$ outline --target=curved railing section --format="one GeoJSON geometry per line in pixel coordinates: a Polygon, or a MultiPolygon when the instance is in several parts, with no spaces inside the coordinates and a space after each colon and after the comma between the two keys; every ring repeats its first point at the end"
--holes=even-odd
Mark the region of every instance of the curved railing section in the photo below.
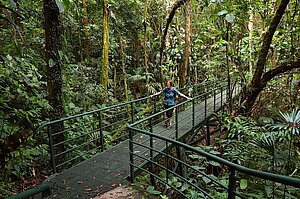
{"type": "Polygon", "coordinates": [[[14,195],[7,198],[5,199],[26,199],[32,196],[36,195],[41,194],[41,198],[43,198],[51,195],[52,194],[51,187],[47,185],[40,185],[33,188],[29,189],[25,191],[14,195]]]}
{"type": "MultiPolygon", "coordinates": [[[[142,173],[143,176],[148,175],[153,186],[164,188],[164,193],[170,193],[170,191],[174,191],[182,197],[187,198],[252,198],[255,194],[243,187],[242,182],[245,178],[252,179],[253,183],[258,180],[265,180],[265,183],[273,185],[273,196],[276,188],[281,187],[283,195],[288,193],[284,192],[288,186],[293,186],[295,191],[299,191],[300,185],[300,179],[275,174],[247,168],[226,160],[212,153],[209,153],[192,146],[183,143],[184,138],[189,132],[193,133],[197,127],[207,121],[212,114],[218,109],[222,108],[223,102],[228,102],[228,96],[234,97],[239,93],[240,85],[236,85],[232,90],[231,95],[228,95],[229,90],[226,90],[226,85],[220,84],[219,86],[198,95],[194,96],[192,101],[187,101],[180,103],[175,106],[175,114],[173,118],[175,122],[174,129],[169,130],[162,128],[164,121],[164,115],[167,110],[162,111],[129,125],[130,173],[131,182],[134,182],[136,177],[142,173]],[[229,174],[222,178],[217,178],[219,171],[229,174]]],[[[209,144],[210,136],[209,133],[206,137],[206,143],[209,144]]],[[[213,151],[216,154],[219,152],[213,151]]]]}

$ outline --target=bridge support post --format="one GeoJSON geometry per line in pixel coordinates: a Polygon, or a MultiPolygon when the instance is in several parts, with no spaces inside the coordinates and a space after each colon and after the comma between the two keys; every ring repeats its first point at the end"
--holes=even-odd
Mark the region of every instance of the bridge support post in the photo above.
{"type": "Polygon", "coordinates": [[[235,170],[231,168],[230,169],[229,181],[228,194],[228,199],[235,199],[236,183],[236,181],[235,170]]]}
{"type": "Polygon", "coordinates": [[[210,137],[209,126],[207,114],[207,96],[205,93],[204,97],[205,95],[204,107],[205,111],[204,112],[205,116],[206,128],[207,128],[206,133],[205,140],[206,138],[206,145],[209,146],[210,144],[210,137]]]}
{"type": "MultiPolygon", "coordinates": [[[[181,161],[185,163],[186,161],[185,149],[180,147],[176,146],[177,158],[181,161]]],[[[180,162],[178,162],[179,173],[182,177],[187,178],[187,169],[185,165],[180,162]]]]}

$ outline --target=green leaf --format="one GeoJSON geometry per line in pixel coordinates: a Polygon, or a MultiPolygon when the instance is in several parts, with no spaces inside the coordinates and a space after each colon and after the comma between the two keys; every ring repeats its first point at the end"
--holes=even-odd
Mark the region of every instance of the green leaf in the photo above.
{"type": "Polygon", "coordinates": [[[203,178],[202,176],[203,181],[207,184],[211,182],[211,179],[208,178],[204,176],[203,178]]]}
{"type": "Polygon", "coordinates": [[[214,150],[208,152],[215,155],[219,155],[221,153],[217,151],[212,151],[214,150]]]}
{"type": "Polygon", "coordinates": [[[50,59],[49,60],[49,66],[50,68],[56,65],[56,63],[52,58],[50,59]]]}
{"type": "Polygon", "coordinates": [[[205,157],[198,155],[189,155],[190,158],[195,159],[203,159],[205,157]]]}
{"type": "Polygon", "coordinates": [[[233,23],[235,19],[235,16],[232,14],[227,14],[225,17],[225,18],[229,23],[233,23]]]}
{"type": "Polygon", "coordinates": [[[213,161],[209,161],[209,165],[210,164],[214,166],[219,166],[221,165],[217,162],[213,161]]]}
{"type": "Polygon", "coordinates": [[[20,172],[20,167],[18,165],[14,165],[14,169],[18,172],[20,172]]]}
{"type": "Polygon", "coordinates": [[[161,192],[154,189],[156,188],[154,186],[150,186],[147,188],[147,192],[153,194],[153,195],[157,195],[161,194],[161,192]]]}
{"type": "Polygon", "coordinates": [[[9,55],[6,56],[9,61],[13,60],[11,59],[13,58],[9,55]]]}
{"type": "Polygon", "coordinates": [[[69,102],[69,108],[71,109],[75,108],[75,104],[71,102],[70,104],[69,102]]]}
{"type": "Polygon", "coordinates": [[[241,179],[240,182],[240,188],[242,189],[246,189],[247,187],[247,179],[241,179]]]}
{"type": "Polygon", "coordinates": [[[227,10],[223,10],[219,12],[218,11],[218,16],[221,16],[228,13],[228,11],[227,10]]]}

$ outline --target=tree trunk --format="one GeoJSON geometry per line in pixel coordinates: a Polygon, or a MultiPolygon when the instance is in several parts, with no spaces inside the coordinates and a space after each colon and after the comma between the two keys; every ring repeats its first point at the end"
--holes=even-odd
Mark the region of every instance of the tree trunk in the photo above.
{"type": "MultiPolygon", "coordinates": [[[[49,112],[49,116],[51,120],[55,120],[61,118],[64,112],[62,96],[62,78],[60,61],[59,56],[59,52],[61,48],[60,40],[59,25],[59,10],[55,1],[56,0],[43,0],[44,6],[44,14],[45,22],[44,26],[45,30],[45,43],[46,41],[45,49],[46,47],[45,54],[45,60],[47,64],[47,82],[48,98],[49,104],[53,107],[49,112]]],[[[58,123],[54,126],[51,126],[53,133],[63,130],[63,123],[58,123]]],[[[64,140],[64,136],[61,134],[53,138],[54,142],[58,143],[64,140]]],[[[59,145],[56,151],[60,152],[64,150],[63,145],[59,145]]]]}
{"type": "Polygon", "coordinates": [[[251,77],[253,73],[253,55],[252,51],[253,47],[253,14],[252,10],[251,10],[249,18],[248,28],[249,30],[249,51],[250,49],[249,56],[249,71],[251,77]]]}
{"type": "Polygon", "coordinates": [[[148,0],[145,1],[144,14],[144,65],[145,69],[146,83],[146,96],[150,95],[149,94],[149,84],[148,80],[149,82],[148,73],[148,61],[147,44],[148,35],[147,32],[147,22],[146,24],[147,18],[147,12],[148,0]]]}
{"type": "Polygon", "coordinates": [[[287,71],[293,69],[288,66],[295,64],[290,63],[286,65],[284,64],[283,69],[281,65],[274,69],[272,69],[263,76],[263,73],[267,59],[267,56],[269,51],[273,36],[282,17],[289,2],[289,0],[282,0],[277,10],[273,19],[272,20],[268,30],[263,38],[263,43],[261,49],[259,53],[258,62],[257,61],[255,72],[249,87],[246,91],[243,100],[242,107],[244,107],[243,113],[249,113],[254,105],[257,98],[266,85],[271,79],[277,75],[287,71]]]}
{"type": "Polygon", "coordinates": [[[124,51],[122,38],[120,35],[120,55],[122,64],[122,68],[124,79],[124,88],[126,101],[130,100],[129,99],[128,91],[127,80],[127,76],[125,66],[125,60],[124,51]]]}
{"type": "Polygon", "coordinates": [[[188,74],[189,69],[190,65],[190,57],[191,51],[190,47],[191,43],[191,13],[190,2],[191,1],[187,0],[185,6],[185,51],[184,62],[182,66],[181,72],[179,75],[180,82],[179,83],[180,88],[182,88],[186,85],[188,74]]]}
{"type": "Polygon", "coordinates": [[[103,102],[107,102],[108,96],[107,92],[108,88],[108,73],[109,61],[108,57],[109,49],[109,15],[108,0],[103,0],[103,41],[102,60],[100,76],[100,82],[102,85],[104,89],[104,95],[103,102]]]}
{"type": "Polygon", "coordinates": [[[81,21],[81,17],[79,13],[79,10],[77,4],[75,4],[75,8],[74,8],[76,11],[76,18],[77,22],[79,25],[77,31],[78,43],[79,47],[80,61],[82,64],[84,59],[83,57],[84,57],[83,53],[84,55],[81,36],[81,25],[80,27],[81,21]]]}
{"type": "Polygon", "coordinates": [[[85,37],[84,39],[85,49],[84,47],[85,51],[85,54],[84,52],[85,58],[89,59],[90,50],[89,33],[88,24],[89,26],[88,19],[87,2],[87,0],[83,0],[83,6],[84,22],[85,37]]]}

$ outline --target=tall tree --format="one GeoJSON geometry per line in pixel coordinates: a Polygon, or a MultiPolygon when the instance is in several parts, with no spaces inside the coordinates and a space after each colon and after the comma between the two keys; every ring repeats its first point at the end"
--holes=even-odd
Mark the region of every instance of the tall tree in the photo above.
{"type": "Polygon", "coordinates": [[[148,71],[148,61],[147,44],[148,35],[147,26],[148,26],[147,23],[147,14],[148,0],[146,0],[144,4],[144,34],[144,63],[146,79],[146,94],[148,97],[149,91],[149,84],[148,80],[149,82],[148,71]]]}
{"type": "MultiPolygon", "coordinates": [[[[47,66],[47,83],[48,99],[49,103],[52,107],[51,111],[49,112],[49,116],[51,120],[53,120],[61,118],[64,112],[62,96],[62,78],[60,60],[59,56],[59,52],[61,48],[59,28],[59,9],[57,5],[55,0],[43,0],[44,15],[45,41],[46,42],[45,49],[45,59],[47,66]]],[[[57,132],[63,130],[63,124],[61,123],[56,124],[58,125],[52,126],[52,132],[57,132]]],[[[57,143],[63,141],[64,139],[63,135],[58,135],[60,136],[56,136],[54,141],[57,143]]],[[[57,149],[60,152],[64,150],[63,145],[59,145],[57,149]]]]}
{"type": "Polygon", "coordinates": [[[289,71],[295,68],[300,68],[300,59],[298,58],[282,64],[277,65],[277,67],[270,70],[263,74],[266,65],[267,57],[274,34],[284,14],[288,4],[289,4],[289,0],[282,0],[272,20],[268,29],[263,38],[262,46],[259,55],[254,75],[248,88],[246,91],[242,104],[244,108],[244,113],[248,113],[252,108],[257,98],[261,92],[265,87],[269,81],[279,74],[289,71]]]}
{"type": "Polygon", "coordinates": [[[190,64],[191,44],[191,11],[190,2],[191,1],[187,0],[185,6],[185,53],[183,61],[183,64],[181,64],[182,68],[179,69],[179,77],[180,81],[179,82],[179,86],[182,88],[186,85],[188,74],[190,64]]]}
{"type": "Polygon", "coordinates": [[[127,102],[129,99],[128,89],[127,80],[127,75],[125,65],[125,60],[124,47],[123,40],[121,34],[120,35],[120,53],[122,68],[124,83],[125,98],[127,102]]]}
{"type": "MultiPolygon", "coordinates": [[[[173,19],[178,8],[179,8],[187,2],[189,0],[178,0],[173,6],[173,7],[168,17],[166,25],[164,31],[161,41],[160,52],[160,56],[159,64],[161,67],[163,58],[163,53],[166,43],[166,38],[168,31],[168,29],[173,19]]],[[[164,82],[163,73],[161,69],[161,80],[162,86],[164,82]]]]}
{"type": "Polygon", "coordinates": [[[55,0],[44,0],[44,16],[45,20],[44,24],[45,30],[45,43],[46,41],[45,50],[45,57],[47,65],[47,80],[48,98],[49,102],[53,109],[50,113],[50,119],[57,119],[61,117],[64,111],[63,107],[62,94],[62,78],[60,61],[59,56],[59,52],[61,48],[59,28],[59,9],[57,5],[55,0]]]}
{"type": "Polygon", "coordinates": [[[103,41],[102,56],[102,60],[100,76],[100,83],[103,85],[104,89],[104,101],[107,101],[108,77],[109,58],[108,56],[109,52],[109,9],[108,0],[103,0],[103,41]]]}

